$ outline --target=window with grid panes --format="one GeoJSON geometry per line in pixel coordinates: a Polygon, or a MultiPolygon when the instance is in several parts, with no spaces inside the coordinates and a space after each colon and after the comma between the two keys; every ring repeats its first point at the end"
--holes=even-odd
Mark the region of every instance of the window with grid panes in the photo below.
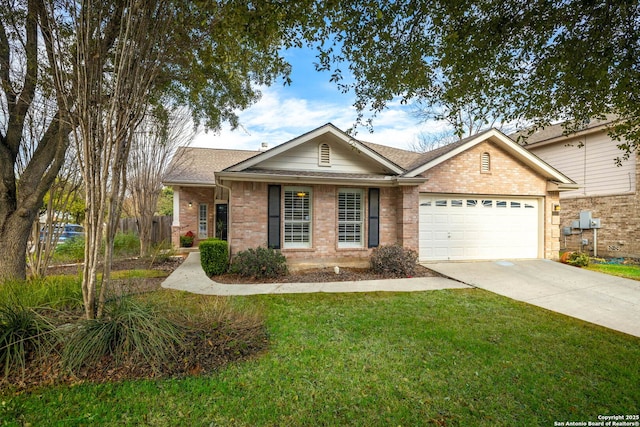
{"type": "Polygon", "coordinates": [[[312,226],[311,219],[311,189],[307,187],[287,187],[284,191],[284,204],[283,219],[284,225],[283,229],[284,239],[284,248],[306,248],[311,247],[312,226]]]}
{"type": "Polygon", "coordinates": [[[362,190],[354,189],[340,189],[338,195],[338,247],[362,247],[364,243],[363,238],[364,223],[363,204],[363,194],[362,190]]]}
{"type": "Polygon", "coordinates": [[[198,239],[204,239],[208,237],[208,204],[199,204],[198,228],[198,239]]]}

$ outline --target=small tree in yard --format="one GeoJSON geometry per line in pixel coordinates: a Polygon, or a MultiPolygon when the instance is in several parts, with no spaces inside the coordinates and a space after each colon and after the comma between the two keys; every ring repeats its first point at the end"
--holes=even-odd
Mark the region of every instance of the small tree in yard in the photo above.
{"type": "MultiPolygon", "coordinates": [[[[176,147],[189,145],[194,136],[194,130],[187,112],[183,110],[169,111],[168,118],[157,117],[151,112],[147,115],[133,138],[133,142],[128,164],[128,191],[131,197],[133,208],[133,214],[137,220],[140,243],[140,256],[149,256],[151,251],[153,218],[156,213],[158,202],[162,189],[162,180],[168,169],[170,157],[175,157],[176,147]]],[[[175,165],[180,164],[180,159],[174,159],[170,164],[175,165]]]]}
{"type": "Polygon", "coordinates": [[[234,128],[238,123],[236,111],[251,104],[259,96],[251,84],[270,84],[276,76],[288,74],[289,68],[277,49],[284,43],[294,43],[291,35],[285,36],[301,15],[299,11],[284,15],[281,4],[269,2],[211,2],[197,3],[168,0],[141,0],[107,1],[88,0],[78,3],[47,3],[41,7],[43,39],[48,51],[49,67],[54,70],[53,80],[64,123],[68,123],[78,150],[83,179],[86,187],[86,245],[82,286],[86,318],[101,317],[109,285],[114,240],[126,187],[129,153],[140,124],[150,105],[189,105],[196,120],[205,119],[206,127],[218,129],[222,121],[229,121],[234,128]],[[106,239],[102,278],[98,283],[99,248],[103,235],[106,239]]]}

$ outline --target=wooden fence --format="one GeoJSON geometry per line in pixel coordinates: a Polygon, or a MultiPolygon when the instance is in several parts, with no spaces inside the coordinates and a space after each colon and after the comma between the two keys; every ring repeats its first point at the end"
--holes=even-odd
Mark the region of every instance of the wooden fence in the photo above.
{"type": "MultiPolygon", "coordinates": [[[[152,235],[152,244],[158,244],[162,242],[171,243],[171,234],[172,216],[156,216],[153,218],[152,235]]],[[[126,233],[131,233],[138,236],[138,230],[136,218],[121,218],[119,226],[119,231],[126,233]]]]}

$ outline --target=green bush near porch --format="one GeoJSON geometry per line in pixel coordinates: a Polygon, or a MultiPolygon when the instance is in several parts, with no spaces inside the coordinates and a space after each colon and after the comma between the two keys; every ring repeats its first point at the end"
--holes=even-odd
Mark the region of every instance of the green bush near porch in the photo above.
{"type": "Polygon", "coordinates": [[[227,271],[229,260],[229,255],[228,242],[218,239],[208,239],[200,242],[199,246],[202,268],[209,277],[222,274],[227,271]]]}
{"type": "Polygon", "coordinates": [[[286,275],[288,274],[288,270],[285,256],[280,252],[271,248],[259,247],[254,248],[239,252],[235,257],[231,267],[231,272],[246,277],[252,277],[257,279],[266,278],[273,278],[286,275]]]}

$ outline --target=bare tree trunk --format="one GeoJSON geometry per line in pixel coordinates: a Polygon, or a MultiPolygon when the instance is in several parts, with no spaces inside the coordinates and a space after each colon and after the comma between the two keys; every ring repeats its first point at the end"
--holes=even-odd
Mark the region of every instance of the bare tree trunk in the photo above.
{"type": "Polygon", "coordinates": [[[115,11],[103,7],[101,2],[88,0],[75,18],[78,43],[74,84],[77,89],[77,106],[75,115],[71,118],[77,122],[76,139],[82,173],[86,188],[85,200],[87,205],[85,260],[82,286],[86,318],[102,317],[110,285],[110,274],[113,256],[113,242],[121,212],[126,184],[126,169],[133,133],[139,124],[148,104],[151,85],[158,70],[157,54],[162,48],[162,41],[149,36],[160,22],[155,22],[159,12],[163,10],[161,3],[153,0],[124,0],[115,11]],[[97,279],[102,238],[106,243],[100,284],[97,279]]]}
{"type": "Polygon", "coordinates": [[[103,272],[103,276],[97,308],[97,316],[102,317],[106,300],[110,286],[112,260],[113,262],[114,240],[120,219],[126,187],[126,159],[128,158],[130,145],[122,144],[123,150],[117,153],[111,172],[111,186],[109,193],[107,208],[107,219],[105,239],[105,251],[103,272]]]}
{"type": "MultiPolygon", "coordinates": [[[[138,230],[140,242],[140,253],[142,257],[146,257],[151,254],[152,240],[153,224],[154,210],[148,206],[154,201],[148,199],[149,205],[140,207],[136,216],[138,225],[138,230]]],[[[155,199],[157,204],[157,196],[155,199]]]]}
{"type": "MultiPolygon", "coordinates": [[[[50,116],[43,112],[47,119],[42,122],[42,135],[31,135],[37,142],[32,152],[25,154],[25,134],[31,119],[29,115],[36,107],[35,102],[40,82],[40,73],[38,65],[40,44],[38,36],[39,24],[38,17],[44,3],[39,0],[31,0],[24,4],[15,4],[16,10],[4,10],[0,23],[0,89],[3,100],[3,112],[6,116],[4,121],[6,128],[0,131],[0,281],[7,279],[24,279],[26,275],[26,249],[32,225],[43,202],[44,195],[53,182],[62,164],[71,128],[61,121],[61,115],[59,111],[50,116]],[[19,171],[19,180],[15,177],[19,171]]],[[[50,44],[44,49],[49,53],[50,44]]]]}
{"type": "Polygon", "coordinates": [[[22,216],[18,215],[14,215],[5,222],[6,227],[0,234],[0,247],[3,251],[0,257],[0,281],[15,279],[23,280],[26,276],[26,261],[27,241],[24,236],[29,234],[33,220],[32,215],[22,216]]]}

